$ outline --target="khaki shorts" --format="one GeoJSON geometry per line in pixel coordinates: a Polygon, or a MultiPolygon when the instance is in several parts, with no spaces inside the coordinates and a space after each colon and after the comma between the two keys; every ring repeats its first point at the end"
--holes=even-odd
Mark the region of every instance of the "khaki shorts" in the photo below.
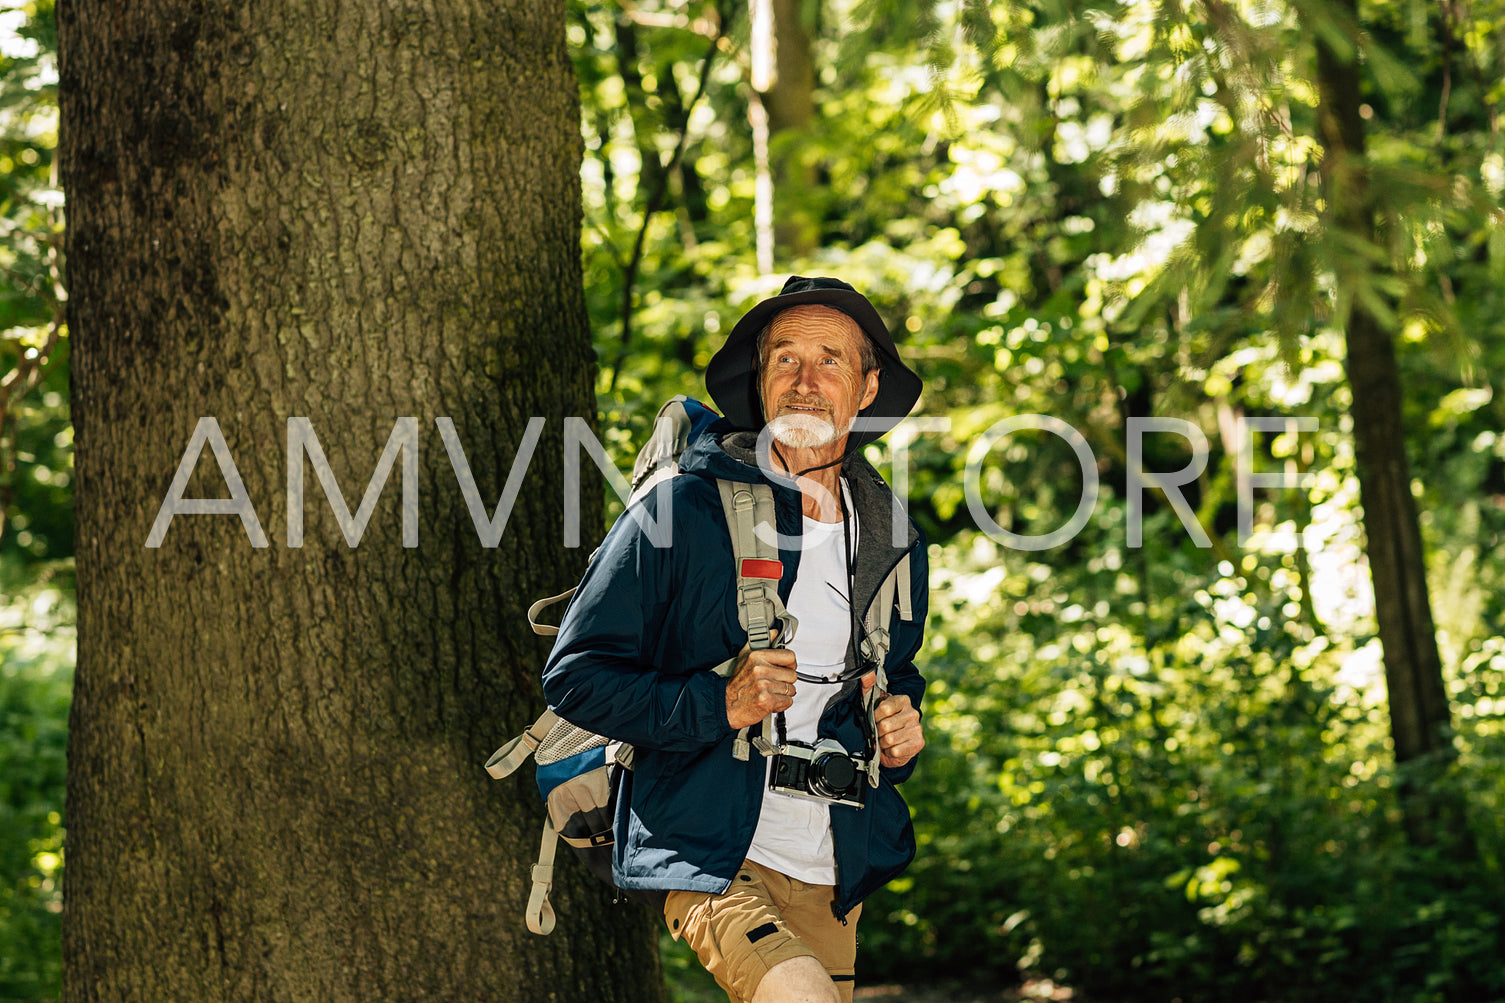
{"type": "Polygon", "coordinates": [[[663,909],[671,934],[693,947],[703,965],[735,1003],[750,1001],[765,974],[775,965],[796,957],[814,957],[822,964],[846,1003],[853,1000],[857,921],[861,906],[849,913],[845,925],[833,915],[834,886],[808,884],[751,861],[745,861],[725,893],[718,895],[702,892],[670,891],[663,909]]]}

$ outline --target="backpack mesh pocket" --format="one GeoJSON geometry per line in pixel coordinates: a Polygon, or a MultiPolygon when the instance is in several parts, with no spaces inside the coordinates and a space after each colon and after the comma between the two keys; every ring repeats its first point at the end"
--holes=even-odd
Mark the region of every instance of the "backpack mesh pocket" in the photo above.
{"type": "Polygon", "coordinates": [[[610,744],[611,740],[603,736],[586,731],[561,719],[547,734],[534,755],[535,763],[542,765],[557,763],[585,751],[610,744]]]}

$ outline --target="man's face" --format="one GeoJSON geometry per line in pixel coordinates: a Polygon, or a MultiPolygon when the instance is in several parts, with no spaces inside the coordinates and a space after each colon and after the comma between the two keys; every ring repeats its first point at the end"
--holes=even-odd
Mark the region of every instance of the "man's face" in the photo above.
{"type": "Polygon", "coordinates": [[[878,372],[862,373],[861,352],[864,336],[855,320],[835,308],[809,304],[778,312],[770,326],[760,378],[760,397],[768,423],[777,441],[790,448],[820,448],[845,435],[855,415],[874,400],[878,387],[878,372]]]}

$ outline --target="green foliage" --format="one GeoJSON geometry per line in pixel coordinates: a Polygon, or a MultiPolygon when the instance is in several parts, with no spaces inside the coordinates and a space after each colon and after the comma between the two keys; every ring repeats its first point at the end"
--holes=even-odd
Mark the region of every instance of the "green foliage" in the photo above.
{"type": "Polygon", "coordinates": [[[62,323],[61,204],[53,156],[57,140],[55,16],[52,0],[36,0],[0,9],[0,243],[0,516],[0,999],[35,1002],[59,999],[61,988],[60,930],[66,730],[73,664],[72,499],[72,435],[67,402],[67,340],[62,323]]]}
{"type": "Polygon", "coordinates": [[[0,374],[0,499],[0,553],[27,558],[65,557],[72,554],[71,490],[71,431],[67,416],[66,333],[62,322],[61,205],[54,161],[57,132],[55,15],[51,0],[37,0],[0,10],[0,230],[5,236],[0,245],[0,374]]]}
{"type": "MultiPolygon", "coordinates": [[[[775,275],[760,276],[754,255],[756,171],[748,111],[749,35],[744,6],[572,0],[566,26],[582,95],[585,287],[597,345],[602,436],[624,470],[661,402],[676,392],[704,397],[700,373],[742,310],[793,272],[841,275],[870,294],[927,380],[919,414],[950,419],[949,432],[898,431],[868,453],[885,470],[906,445],[912,513],[933,543],[927,752],[908,790],[921,850],[911,871],[869,901],[861,927],[863,978],[1044,973],[1091,992],[1146,999],[1505,999],[1500,970],[1505,826],[1505,362],[1505,144],[1497,123],[1505,88],[1505,8],[1496,0],[1466,5],[1364,0],[1359,32],[1328,2],[1152,4],[839,0],[807,5],[815,41],[817,124],[771,141],[812,179],[777,191],[776,208],[816,222],[819,250],[798,257],[779,247],[775,275]],[[1340,327],[1357,299],[1395,335],[1406,385],[1405,418],[1460,755],[1446,779],[1469,809],[1465,826],[1418,850],[1402,832],[1362,537],[1340,327]],[[1313,38],[1361,54],[1374,245],[1324,226],[1313,38]],[[973,506],[1010,533],[1047,534],[1072,518],[1088,476],[1061,437],[1022,430],[975,456],[977,502],[967,504],[966,461],[995,421],[1030,412],[1059,418],[1081,432],[1100,494],[1080,533],[1048,551],[1009,550],[979,533],[973,506]],[[1317,430],[1253,436],[1253,469],[1312,473],[1309,491],[1255,491],[1252,540],[1239,541],[1239,417],[1316,417],[1317,430]],[[1193,469],[1182,490],[1208,548],[1162,493],[1139,476],[1193,469]],[[1174,432],[1149,432],[1135,466],[1130,419],[1181,418],[1208,447],[1174,432]],[[1277,547],[1275,534],[1306,530],[1310,549],[1277,547]],[[1131,540],[1132,505],[1143,504],[1143,539],[1131,540]]],[[[51,0],[8,8],[0,75],[1,372],[18,376],[0,431],[0,588],[0,999],[56,996],[63,738],[71,657],[71,449],[55,174],[55,32],[51,0]]],[[[720,998],[681,944],[663,951],[676,999],[720,998]]]]}
{"type": "Polygon", "coordinates": [[[74,640],[71,573],[71,560],[23,569],[0,556],[0,591],[6,599],[0,607],[0,999],[36,1003],[61,997],[60,925],[63,837],[61,814],[65,784],[66,728],[72,678],[74,640]]]}
{"type": "MultiPolygon", "coordinates": [[[[868,451],[881,468],[907,443],[912,511],[935,545],[926,762],[908,787],[921,851],[910,873],[874,898],[862,924],[864,975],[896,980],[963,971],[1059,974],[1087,991],[1180,999],[1505,998],[1493,958],[1500,952],[1499,599],[1505,463],[1501,429],[1502,147],[1493,123],[1505,9],[1377,2],[1363,7],[1371,189],[1382,240],[1371,247],[1324,226],[1312,36],[1352,47],[1352,26],[1329,4],[827,4],[817,44],[819,129],[787,138],[821,183],[780,197],[822,222],[820,250],[759,278],[753,259],[753,170],[746,126],[745,39],[733,29],[704,100],[715,113],[692,117],[673,200],[646,225],[630,338],[620,341],[625,235],[607,239],[614,224],[636,234],[649,198],[631,169],[635,150],[668,147],[678,133],[643,138],[609,67],[622,54],[597,7],[593,45],[579,50],[587,125],[587,178],[611,178],[611,192],[587,184],[587,284],[603,367],[601,404],[622,466],[664,396],[700,392],[697,374],[742,308],[793,272],[838,274],[869,292],[927,378],[919,413],[951,419],[949,433],[895,436],[868,451]],[[1462,756],[1449,775],[1471,810],[1456,845],[1416,851],[1401,832],[1362,538],[1340,330],[1354,296],[1396,332],[1407,389],[1407,419],[1462,756]],[[994,421],[1028,412],[1056,416],[1083,434],[1101,489],[1089,523],[1067,544],[1037,553],[1005,550],[979,534],[963,488],[968,454],[994,421]],[[1251,436],[1253,471],[1312,474],[1309,492],[1255,491],[1252,540],[1238,539],[1240,417],[1315,417],[1317,430],[1251,436]],[[1209,549],[1140,474],[1185,470],[1198,458],[1185,436],[1150,432],[1135,467],[1128,420],[1152,416],[1188,421],[1208,443],[1205,466],[1183,489],[1209,549]],[[1127,536],[1136,494],[1145,506],[1142,543],[1127,536]],[[1306,530],[1310,550],[1278,546],[1279,536],[1306,530]]],[[[1076,454],[1052,434],[1019,431],[977,459],[981,508],[1011,533],[1046,534],[1071,518],[1084,485],[1076,454]]],[[[634,56],[645,79],[691,81],[673,33],[642,30],[634,56]]]]}
{"type": "MultiPolygon", "coordinates": [[[[952,578],[935,596],[944,633],[932,641],[929,747],[922,782],[908,786],[921,851],[909,874],[873,898],[864,922],[865,962],[878,978],[959,970],[1036,971],[1116,996],[1221,1000],[1331,998],[1337,985],[1348,999],[1487,999],[1505,995],[1495,959],[1501,946],[1501,878],[1498,862],[1461,866],[1444,847],[1418,855],[1399,830],[1394,777],[1375,753],[1385,740],[1383,712],[1359,668],[1365,651],[1344,650],[1301,622],[1294,561],[1255,565],[1250,575],[1181,572],[1181,589],[1144,591],[1145,617],[1125,623],[1106,602],[1090,608],[1045,565],[1004,553],[980,537],[945,554],[952,578]]],[[[1495,829],[1503,786],[1493,758],[1474,749],[1453,773],[1472,806],[1475,835],[1495,829]]],[[[1499,692],[1505,660],[1473,676],[1483,692],[1499,692]]],[[[1499,720],[1492,718],[1472,741],[1497,742],[1499,720]]]]}

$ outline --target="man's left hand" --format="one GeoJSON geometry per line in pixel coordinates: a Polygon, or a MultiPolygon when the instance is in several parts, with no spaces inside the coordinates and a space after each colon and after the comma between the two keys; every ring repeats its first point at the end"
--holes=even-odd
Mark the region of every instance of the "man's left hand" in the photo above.
{"type": "MultiPolygon", "coordinates": [[[[906,765],[925,745],[919,711],[913,707],[908,695],[887,695],[880,701],[874,714],[882,766],[893,768],[906,765]]],[[[876,683],[876,672],[870,672],[861,678],[864,697],[876,683]]]]}

